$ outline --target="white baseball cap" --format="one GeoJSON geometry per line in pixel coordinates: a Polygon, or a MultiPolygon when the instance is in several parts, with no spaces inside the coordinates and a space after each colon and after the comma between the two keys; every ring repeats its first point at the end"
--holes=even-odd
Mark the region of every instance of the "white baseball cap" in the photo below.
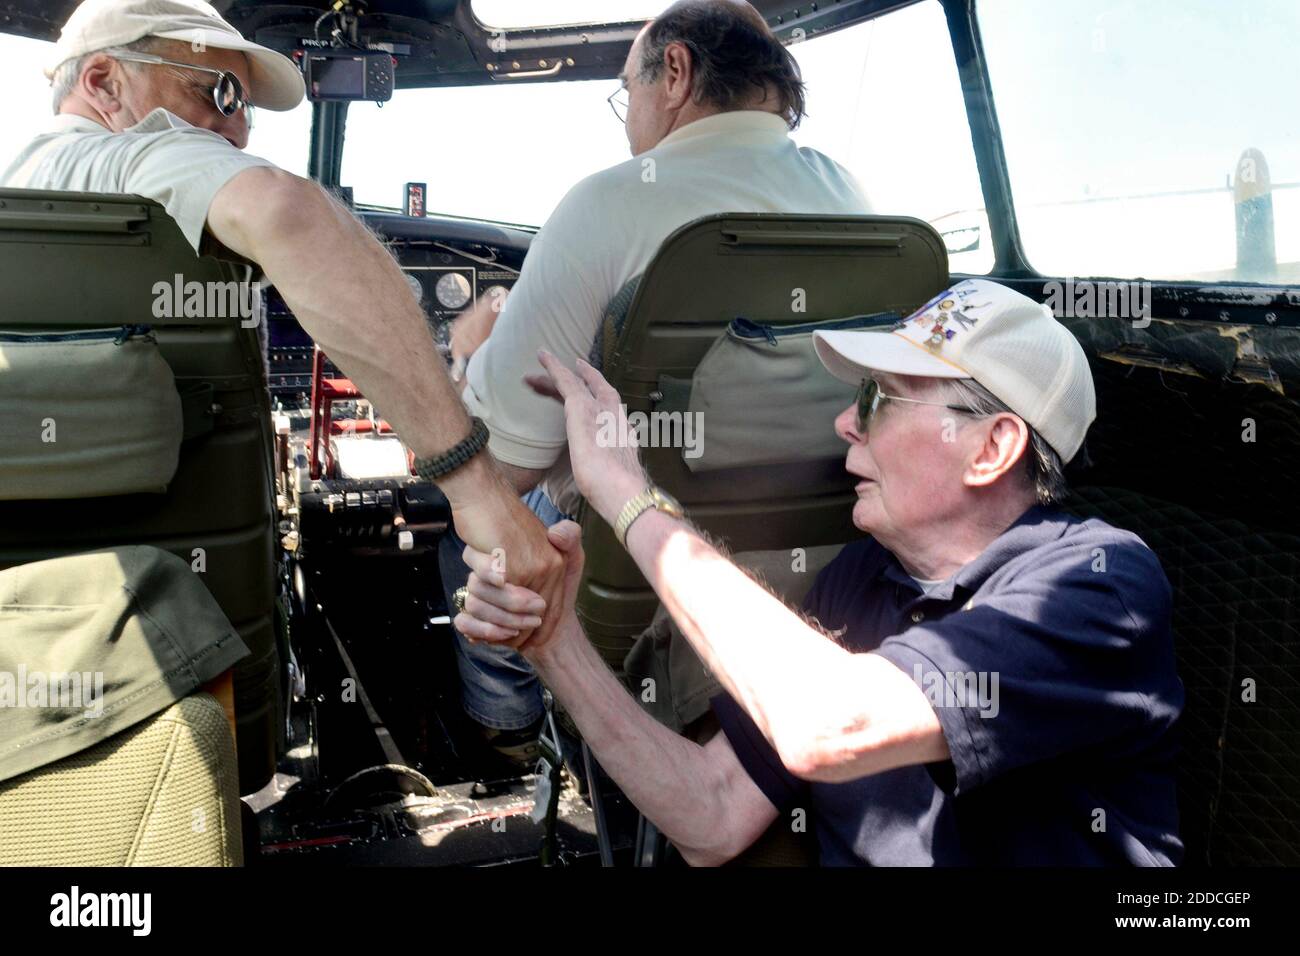
{"type": "Polygon", "coordinates": [[[249,57],[252,89],[248,91],[249,102],[258,107],[274,111],[291,110],[301,102],[305,93],[301,71],[288,57],[246,39],[205,0],[83,0],[64,25],[44,74],[52,79],[58,67],[67,61],[93,52],[126,45],[150,36],[187,42],[197,51],[211,47],[245,52],[249,57]]]}
{"type": "Polygon", "coordinates": [[[986,279],[965,280],[942,292],[889,331],[814,331],[814,347],[825,368],[837,378],[855,385],[874,371],[902,375],[975,380],[1035,429],[1066,463],[1075,456],[1096,414],[1095,389],[1086,357],[1076,338],[1054,318],[1051,309],[1017,292],[986,279]]]}

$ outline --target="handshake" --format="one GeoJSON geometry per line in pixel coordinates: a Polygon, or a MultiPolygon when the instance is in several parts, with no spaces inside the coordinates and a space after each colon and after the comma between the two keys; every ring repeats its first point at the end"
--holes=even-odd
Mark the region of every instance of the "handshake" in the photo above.
{"type": "MultiPolygon", "coordinates": [[[[504,509],[493,509],[483,497],[459,507],[453,502],[457,531],[467,543],[462,557],[472,571],[467,586],[455,592],[455,626],[468,640],[502,645],[530,655],[553,641],[565,620],[575,625],[562,630],[577,630],[573,607],[583,567],[580,526],[567,520],[545,530],[509,489],[503,489],[504,509]]],[[[525,380],[538,394],[563,401],[570,459],[576,484],[590,505],[612,526],[625,504],[646,489],[647,483],[634,442],[619,447],[597,440],[607,416],[625,417],[619,394],[594,367],[579,359],[575,375],[547,351],[538,354],[546,375],[528,375],[525,380]]],[[[635,435],[635,431],[624,427],[617,433],[635,435]]]]}

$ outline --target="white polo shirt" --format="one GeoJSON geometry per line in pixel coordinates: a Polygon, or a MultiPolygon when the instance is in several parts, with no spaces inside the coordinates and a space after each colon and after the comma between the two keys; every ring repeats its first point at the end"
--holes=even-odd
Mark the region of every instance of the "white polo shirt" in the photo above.
{"type": "Polygon", "coordinates": [[[0,185],[7,187],[139,195],[160,202],[198,252],[213,196],[235,175],[247,168],[275,165],[265,159],[242,152],[217,133],[193,126],[160,107],[130,128],[116,134],[90,119],[70,114],[57,115],[50,130],[32,139],[0,178],[0,185]]]}
{"type": "Polygon", "coordinates": [[[870,205],[852,175],[820,152],[796,146],[783,119],[765,111],[733,111],[710,116],[673,131],[650,151],[583,179],[567,193],[533,241],[520,275],[491,334],[469,362],[464,398],[472,413],[484,418],[491,430],[489,449],[501,461],[523,468],[549,469],[544,487],[560,510],[572,513],[579,501],[568,464],[563,408],[558,402],[537,396],[522,382],[523,374],[542,371],[535,354],[543,346],[570,366],[590,353],[605,307],[629,280],[642,273],[665,238],[679,227],[704,215],[732,212],[828,214],[869,214],[870,205]]]}

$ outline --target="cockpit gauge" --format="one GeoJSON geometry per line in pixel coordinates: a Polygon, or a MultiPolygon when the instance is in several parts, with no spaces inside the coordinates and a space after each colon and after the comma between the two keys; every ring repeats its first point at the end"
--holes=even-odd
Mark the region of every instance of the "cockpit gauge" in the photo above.
{"type": "Polygon", "coordinates": [[[435,288],[435,294],[439,304],[445,309],[454,310],[461,309],[470,301],[472,290],[469,281],[463,274],[456,272],[448,272],[437,281],[435,288]]]}
{"type": "Polygon", "coordinates": [[[424,289],[422,284],[417,277],[408,272],[404,274],[410,288],[417,302],[423,304],[424,296],[424,289]]]}

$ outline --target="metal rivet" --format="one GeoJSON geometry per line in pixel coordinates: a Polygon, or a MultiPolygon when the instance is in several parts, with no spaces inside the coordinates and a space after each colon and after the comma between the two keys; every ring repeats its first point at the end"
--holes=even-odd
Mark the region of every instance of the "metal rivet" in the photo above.
{"type": "Polygon", "coordinates": [[[512,61],[512,69],[516,70],[520,70],[520,63],[517,61],[512,61]]]}
{"type": "Polygon", "coordinates": [[[539,62],[539,68],[545,68],[549,65],[545,59],[541,59],[539,62]]]}
{"type": "Polygon", "coordinates": [[[1265,314],[1265,319],[1269,324],[1273,324],[1277,322],[1277,317],[1276,313],[1270,312],[1265,314]]]}
{"type": "Polygon", "coordinates": [[[919,610],[914,610],[911,615],[911,620],[915,623],[921,623],[924,619],[924,613],[919,610]]]}
{"type": "Polygon", "coordinates": [[[1230,313],[1226,310],[1221,310],[1219,313],[1219,319],[1222,321],[1228,321],[1230,318],[1230,313]]]}
{"type": "Polygon", "coordinates": [[[1184,306],[1178,309],[1180,317],[1187,317],[1189,314],[1189,309],[1184,306]]]}

